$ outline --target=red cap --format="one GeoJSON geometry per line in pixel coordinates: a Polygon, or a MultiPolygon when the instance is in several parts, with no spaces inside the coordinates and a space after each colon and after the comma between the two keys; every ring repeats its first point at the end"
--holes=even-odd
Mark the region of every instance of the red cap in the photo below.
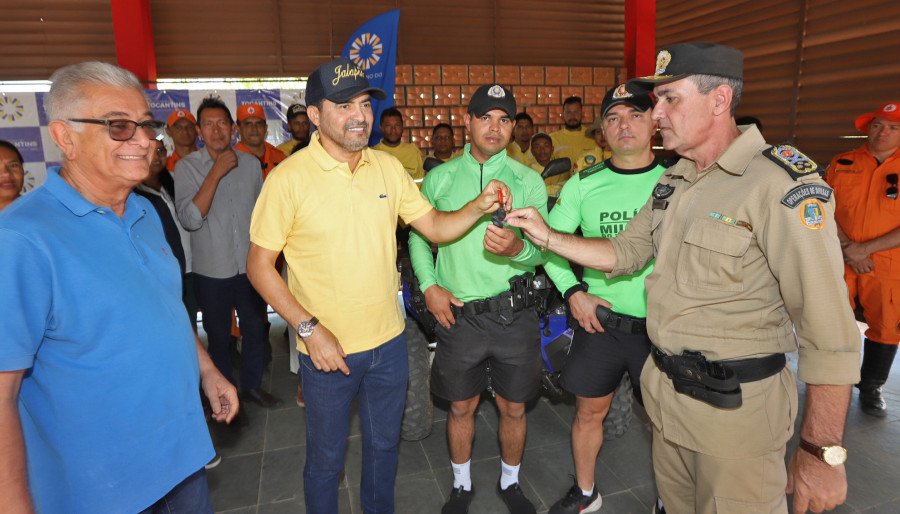
{"type": "Polygon", "coordinates": [[[174,125],[174,123],[183,118],[189,120],[192,124],[196,124],[196,120],[190,111],[183,109],[179,109],[174,111],[168,116],[167,121],[167,126],[170,127],[174,125]]]}
{"type": "Polygon", "coordinates": [[[255,117],[265,121],[266,117],[263,107],[255,103],[248,104],[244,104],[238,107],[237,112],[237,120],[240,122],[252,117],[255,117]]]}
{"type": "Polygon", "coordinates": [[[871,121],[877,117],[881,117],[893,122],[900,122],[900,102],[892,102],[884,105],[874,112],[861,115],[855,121],[856,128],[861,132],[866,132],[871,121]]]}

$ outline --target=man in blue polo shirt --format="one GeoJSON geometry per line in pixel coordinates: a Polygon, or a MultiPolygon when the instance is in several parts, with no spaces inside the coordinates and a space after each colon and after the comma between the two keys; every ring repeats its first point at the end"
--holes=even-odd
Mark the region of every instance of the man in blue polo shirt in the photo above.
{"type": "Polygon", "coordinates": [[[116,512],[160,512],[164,506],[191,513],[212,513],[204,467],[214,454],[197,391],[202,386],[216,420],[230,422],[239,407],[235,388],[219,373],[195,337],[182,304],[179,265],[165,239],[161,222],[150,203],[130,191],[148,175],[152,142],[162,125],[153,119],[139,82],[131,73],[106,63],[91,62],[64,67],[51,76],[52,86],[44,101],[51,135],[63,154],[63,166],[48,173],[46,184],[5,210],[0,217],[0,348],[0,494],[4,512],[77,513],[116,512]]]}

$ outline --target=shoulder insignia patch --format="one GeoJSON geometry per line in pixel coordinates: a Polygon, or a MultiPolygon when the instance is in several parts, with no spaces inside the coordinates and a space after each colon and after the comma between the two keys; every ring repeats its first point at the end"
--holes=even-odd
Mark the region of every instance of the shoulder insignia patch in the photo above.
{"type": "Polygon", "coordinates": [[[831,188],[821,184],[803,184],[793,188],[782,198],[781,203],[786,206],[792,209],[797,207],[802,201],[812,198],[818,199],[824,202],[828,202],[831,198],[833,190],[831,188]]]}
{"type": "Polygon", "coordinates": [[[588,177],[594,174],[607,168],[605,161],[602,161],[598,163],[583,170],[578,174],[579,180],[583,180],[588,177]]]}
{"type": "Polygon", "coordinates": [[[791,145],[784,144],[771,147],[763,151],[763,155],[782,168],[795,180],[813,173],[823,174],[824,170],[819,167],[814,161],[791,145]]]}
{"type": "Polygon", "coordinates": [[[849,165],[853,164],[854,161],[850,159],[842,158],[837,160],[837,163],[844,165],[849,165]]]}
{"type": "Polygon", "coordinates": [[[665,199],[669,197],[674,193],[675,187],[668,184],[658,183],[655,187],[652,193],[652,197],[655,199],[661,200],[665,199]]]}
{"type": "Polygon", "coordinates": [[[802,225],[810,230],[820,230],[824,227],[826,222],[824,206],[822,205],[821,201],[815,198],[811,198],[803,201],[798,212],[802,225]]]}

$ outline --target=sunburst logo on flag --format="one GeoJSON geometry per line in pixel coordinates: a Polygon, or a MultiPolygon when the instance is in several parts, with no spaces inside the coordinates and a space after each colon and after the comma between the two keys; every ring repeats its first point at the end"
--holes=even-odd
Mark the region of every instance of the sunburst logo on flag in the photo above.
{"type": "Polygon", "coordinates": [[[16,121],[24,115],[24,106],[18,98],[8,96],[4,96],[0,97],[0,119],[10,122],[16,121]]]}
{"type": "Polygon", "coordinates": [[[379,62],[383,51],[383,45],[381,39],[377,34],[369,33],[364,33],[357,37],[351,45],[349,53],[349,58],[359,67],[364,70],[368,70],[379,62]]]}

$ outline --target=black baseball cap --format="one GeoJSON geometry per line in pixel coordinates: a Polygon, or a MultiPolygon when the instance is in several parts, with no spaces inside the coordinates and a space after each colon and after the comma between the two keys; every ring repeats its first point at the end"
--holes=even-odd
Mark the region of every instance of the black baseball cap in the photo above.
{"type": "Polygon", "coordinates": [[[344,103],[363,93],[368,93],[377,100],[384,100],[387,94],[381,89],[370,86],[363,70],[347,59],[339,58],[320,66],[310,75],[307,83],[306,96],[307,105],[317,104],[324,99],[337,103],[344,103]]]}
{"type": "Polygon", "coordinates": [[[649,90],[632,86],[627,83],[623,83],[607,91],[602,101],[601,108],[601,118],[605,117],[610,109],[619,104],[626,104],[630,105],[640,112],[653,108],[653,102],[649,90]]]}
{"type": "Polygon", "coordinates": [[[472,96],[466,111],[479,117],[494,109],[499,109],[503,111],[511,118],[516,117],[516,102],[512,92],[508,89],[498,84],[480,86],[472,96]]]}
{"type": "Polygon", "coordinates": [[[743,54],[740,50],[724,45],[705,42],[688,42],[671,45],[660,50],[657,57],[654,75],[634,78],[628,82],[644,89],[651,89],[655,85],[676,81],[691,75],[704,74],[743,80],[743,54]]]}
{"type": "Polygon", "coordinates": [[[307,114],[307,109],[305,105],[299,104],[292,104],[288,109],[286,115],[287,120],[291,120],[298,115],[303,114],[307,114]]]}

